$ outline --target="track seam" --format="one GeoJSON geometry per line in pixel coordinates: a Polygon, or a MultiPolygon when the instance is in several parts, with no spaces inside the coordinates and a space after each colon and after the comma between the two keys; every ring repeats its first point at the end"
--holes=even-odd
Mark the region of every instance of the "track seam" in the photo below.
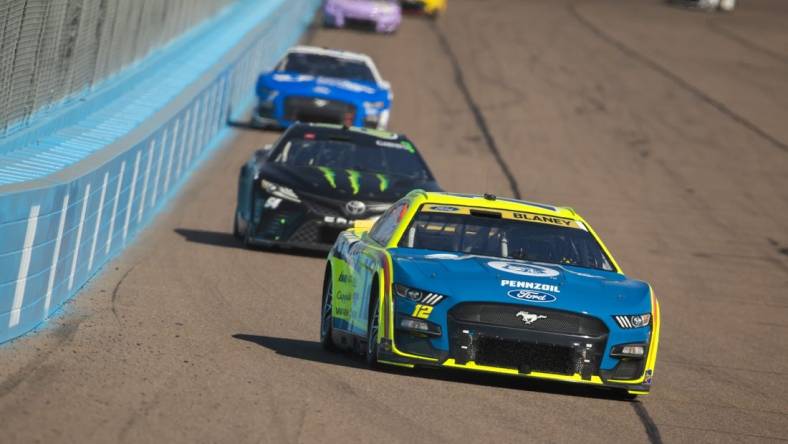
{"type": "Polygon", "coordinates": [[[479,106],[475,101],[468,87],[461,69],[459,61],[451,46],[445,36],[434,22],[430,22],[429,26],[435,34],[441,47],[451,63],[454,74],[455,83],[457,87],[461,92],[469,109],[473,115],[475,122],[483,137],[486,145],[506,178],[513,197],[517,199],[522,199],[517,181],[512,172],[506,164],[484,116],[479,106]]]}
{"type": "Polygon", "coordinates": [[[632,402],[630,404],[644,427],[647,435],[651,444],[661,444],[663,443],[659,429],[645,407],[641,402],[632,402]]]}
{"type": "Polygon", "coordinates": [[[655,61],[651,59],[606,33],[592,23],[577,10],[575,3],[570,3],[568,7],[570,14],[576,18],[581,24],[587,28],[596,36],[628,56],[638,61],[672,81],[678,85],[735,122],[759,136],[781,150],[788,152],[788,145],[770,134],[749,120],[733,111],[723,103],[706,94],[686,80],[655,61]]]}
{"type": "Polygon", "coordinates": [[[749,40],[742,37],[730,30],[716,23],[715,21],[709,20],[707,23],[708,28],[714,32],[740,44],[746,48],[756,52],[759,52],[783,63],[788,63],[788,58],[778,53],[754,43],[749,40]]]}

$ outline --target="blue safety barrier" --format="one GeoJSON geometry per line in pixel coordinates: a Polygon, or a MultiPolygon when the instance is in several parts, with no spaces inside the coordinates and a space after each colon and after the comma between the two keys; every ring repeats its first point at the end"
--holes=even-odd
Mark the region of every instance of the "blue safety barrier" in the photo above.
{"type": "Polygon", "coordinates": [[[191,171],[217,143],[232,112],[240,110],[252,95],[257,74],[273,65],[290,45],[296,42],[310,22],[321,0],[241,0],[223,12],[221,16],[151,57],[155,63],[145,61],[88,96],[86,101],[10,140],[0,140],[0,343],[32,330],[72,297],[107,260],[122,250],[163,205],[191,171]]]}

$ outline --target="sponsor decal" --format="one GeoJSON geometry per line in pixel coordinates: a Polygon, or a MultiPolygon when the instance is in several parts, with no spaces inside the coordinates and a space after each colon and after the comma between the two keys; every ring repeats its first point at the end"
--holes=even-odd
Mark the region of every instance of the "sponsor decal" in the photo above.
{"type": "Polygon", "coordinates": [[[545,315],[541,315],[524,311],[519,311],[515,316],[519,318],[527,325],[532,324],[540,319],[545,319],[548,317],[545,315]]]}
{"type": "Polygon", "coordinates": [[[446,212],[454,212],[459,211],[459,208],[452,206],[438,205],[434,205],[430,207],[430,210],[446,212]]]}
{"type": "Polygon", "coordinates": [[[382,192],[386,190],[389,186],[389,181],[387,177],[383,174],[378,173],[376,176],[379,181],[379,190],[382,192]]]}
{"type": "Polygon", "coordinates": [[[392,148],[397,149],[401,149],[405,148],[399,143],[394,141],[379,140],[376,140],[376,145],[384,147],[392,148]]]}
{"type": "Polygon", "coordinates": [[[507,291],[507,295],[512,298],[523,301],[533,302],[540,303],[548,303],[556,301],[558,299],[556,297],[550,294],[538,291],[519,289],[515,289],[507,291]]]}
{"type": "Polygon", "coordinates": [[[355,170],[345,170],[348,174],[348,178],[351,185],[352,191],[355,196],[360,190],[360,181],[361,173],[355,170]]]}
{"type": "Polygon", "coordinates": [[[332,188],[336,188],[336,182],[335,178],[336,176],[335,172],[331,169],[327,167],[320,166],[318,168],[323,174],[326,180],[332,188]]]}
{"type": "Polygon", "coordinates": [[[423,256],[428,259],[449,260],[453,260],[462,259],[462,256],[456,254],[448,253],[438,253],[434,254],[430,254],[423,256]]]}
{"type": "Polygon", "coordinates": [[[548,291],[556,293],[560,293],[560,289],[557,285],[515,280],[501,280],[501,286],[506,287],[540,291],[548,291]]]}
{"type": "Polygon", "coordinates": [[[282,200],[281,198],[271,197],[270,197],[265,201],[264,206],[264,208],[276,209],[281,204],[282,200]]]}
{"type": "MultiPolygon", "coordinates": [[[[313,89],[314,93],[327,95],[331,93],[331,92],[330,88],[323,86],[317,86],[313,89]]],[[[323,105],[318,105],[321,106],[325,106],[323,105]]]]}
{"type": "Polygon", "coordinates": [[[415,154],[416,151],[414,147],[410,142],[406,141],[401,141],[401,144],[403,148],[404,148],[412,154],[415,154]]]}
{"type": "Polygon", "coordinates": [[[538,277],[554,277],[559,275],[558,271],[551,268],[536,265],[502,261],[492,261],[487,263],[488,266],[497,270],[518,275],[538,277]]]}
{"type": "Polygon", "coordinates": [[[327,223],[332,224],[347,225],[349,221],[345,218],[341,217],[328,216],[324,216],[324,222],[327,223]]]}
{"type": "Polygon", "coordinates": [[[573,223],[573,220],[550,216],[527,213],[513,212],[512,216],[514,219],[527,220],[525,221],[537,222],[561,226],[567,227],[571,227],[573,223]]]}

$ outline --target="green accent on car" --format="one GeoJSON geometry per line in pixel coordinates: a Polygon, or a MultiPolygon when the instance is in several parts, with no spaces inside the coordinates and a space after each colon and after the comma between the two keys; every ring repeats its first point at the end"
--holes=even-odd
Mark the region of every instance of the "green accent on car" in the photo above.
{"type": "Polygon", "coordinates": [[[348,178],[350,182],[352,189],[354,195],[360,191],[360,181],[361,173],[357,171],[348,169],[346,170],[348,174],[348,178]]]}
{"type": "Polygon", "coordinates": [[[408,151],[413,154],[417,153],[416,152],[415,147],[408,141],[404,140],[400,142],[403,147],[408,151]]]}
{"type": "Polygon", "coordinates": [[[379,188],[381,192],[386,190],[389,186],[389,181],[387,177],[384,175],[379,173],[375,175],[379,179],[380,184],[379,188]]]}
{"type": "Polygon", "coordinates": [[[332,188],[336,188],[336,181],[335,179],[336,175],[334,171],[330,168],[321,166],[317,168],[323,173],[323,174],[325,178],[329,184],[332,188]]]}

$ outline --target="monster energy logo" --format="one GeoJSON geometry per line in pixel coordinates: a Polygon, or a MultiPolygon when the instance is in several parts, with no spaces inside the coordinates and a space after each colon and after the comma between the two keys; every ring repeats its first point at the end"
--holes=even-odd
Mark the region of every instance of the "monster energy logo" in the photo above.
{"type": "Polygon", "coordinates": [[[347,170],[348,176],[349,181],[354,195],[360,191],[360,183],[359,178],[360,180],[361,175],[358,171],[352,170],[347,170]]]}
{"type": "Polygon", "coordinates": [[[317,168],[323,173],[323,174],[325,178],[329,184],[332,188],[336,188],[335,173],[333,170],[327,167],[321,167],[323,166],[317,168]]]}
{"type": "Polygon", "coordinates": [[[379,188],[381,192],[385,191],[388,187],[389,185],[389,181],[387,177],[385,175],[381,174],[376,174],[377,179],[378,177],[379,183],[379,188]]]}

